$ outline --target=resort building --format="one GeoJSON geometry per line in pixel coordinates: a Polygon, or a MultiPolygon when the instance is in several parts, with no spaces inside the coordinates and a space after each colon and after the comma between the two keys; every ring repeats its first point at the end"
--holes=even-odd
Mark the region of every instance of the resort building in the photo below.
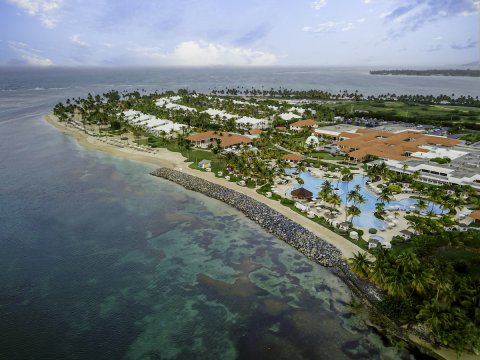
{"type": "Polygon", "coordinates": [[[261,129],[255,128],[253,128],[249,130],[250,138],[255,139],[259,138],[260,136],[263,132],[261,129]]]}
{"type": "MultiPolygon", "coordinates": [[[[388,160],[384,161],[389,169],[397,172],[411,174],[415,173],[419,174],[419,180],[427,183],[436,184],[459,185],[468,185],[480,191],[480,149],[468,146],[459,146],[454,149],[450,150],[451,155],[456,155],[449,158],[450,163],[441,164],[431,161],[429,157],[419,158],[408,158],[405,160],[388,160]]],[[[367,164],[369,166],[380,163],[381,161],[374,161],[367,164]]]]}
{"type": "Polygon", "coordinates": [[[304,156],[299,154],[286,154],[282,156],[282,159],[286,161],[294,164],[304,160],[304,156]]]}
{"type": "Polygon", "coordinates": [[[278,115],[282,120],[289,121],[295,119],[301,119],[301,116],[293,113],[291,112],[287,112],[289,113],[282,113],[278,115]]]}
{"type": "Polygon", "coordinates": [[[151,134],[156,136],[165,135],[175,136],[177,132],[178,133],[185,133],[190,127],[184,124],[176,123],[170,120],[156,118],[155,116],[142,113],[138,111],[132,110],[128,110],[123,112],[123,114],[126,119],[131,125],[140,127],[142,128],[151,134]]]}
{"type": "Polygon", "coordinates": [[[294,131],[300,131],[311,128],[315,128],[319,125],[318,124],[315,120],[311,119],[307,119],[309,120],[303,120],[295,122],[291,124],[290,125],[290,129],[294,131]]]}
{"type": "Polygon", "coordinates": [[[467,216],[471,219],[472,219],[472,222],[479,224],[480,224],[480,210],[476,210],[478,211],[474,211],[467,216]]]}
{"type": "Polygon", "coordinates": [[[201,112],[208,114],[212,120],[219,119],[223,121],[225,120],[232,119],[236,119],[240,116],[237,115],[228,113],[222,110],[212,109],[208,109],[204,111],[201,112]]]}
{"type": "Polygon", "coordinates": [[[329,140],[333,140],[338,141],[351,138],[356,131],[356,130],[360,128],[359,126],[342,124],[336,124],[338,125],[326,126],[319,128],[314,128],[311,134],[320,138],[329,140]]]}
{"type": "Polygon", "coordinates": [[[317,136],[311,135],[306,139],[305,144],[308,146],[318,147],[320,142],[317,136]]]}
{"type": "Polygon", "coordinates": [[[347,153],[349,158],[354,161],[362,161],[371,158],[377,158],[385,160],[392,160],[403,161],[412,158],[422,158],[424,153],[435,152],[437,147],[446,148],[452,147],[461,143],[459,140],[436,136],[426,135],[420,132],[409,130],[396,133],[371,129],[359,128],[355,133],[343,132],[338,137],[346,139],[336,142],[342,152],[347,153]]]}
{"type": "Polygon", "coordinates": [[[166,109],[177,110],[181,110],[186,111],[195,112],[198,110],[197,109],[178,104],[174,103],[177,101],[181,100],[181,96],[172,96],[174,97],[161,98],[159,99],[155,102],[156,106],[162,107],[166,109]]]}
{"type": "Polygon", "coordinates": [[[198,163],[198,167],[202,169],[212,168],[211,167],[211,161],[209,160],[205,160],[205,159],[203,160],[198,163]]]}
{"type": "Polygon", "coordinates": [[[245,116],[235,120],[235,122],[239,127],[248,128],[253,128],[264,129],[270,127],[271,123],[271,121],[267,119],[260,119],[251,117],[247,117],[245,116]]]}
{"type": "Polygon", "coordinates": [[[195,146],[203,148],[207,148],[210,144],[214,145],[218,144],[222,148],[226,148],[242,144],[249,144],[253,140],[245,136],[233,133],[225,132],[209,131],[204,132],[192,134],[186,138],[195,146]]]}

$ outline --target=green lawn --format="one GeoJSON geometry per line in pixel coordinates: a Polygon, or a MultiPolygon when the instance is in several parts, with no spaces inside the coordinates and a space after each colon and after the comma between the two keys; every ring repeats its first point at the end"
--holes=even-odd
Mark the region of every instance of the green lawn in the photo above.
{"type": "Polygon", "coordinates": [[[311,157],[315,158],[319,160],[343,160],[346,158],[343,156],[339,156],[333,155],[327,152],[311,152],[313,153],[309,153],[308,156],[311,157]]]}
{"type": "Polygon", "coordinates": [[[345,110],[349,111],[358,110],[364,110],[369,111],[370,116],[381,115],[394,117],[398,120],[405,120],[423,123],[427,120],[434,122],[439,120],[443,121],[447,121],[471,123],[476,123],[480,122],[480,108],[476,107],[445,105],[409,104],[401,102],[361,101],[339,101],[335,103],[327,103],[323,105],[335,110],[345,110]]]}

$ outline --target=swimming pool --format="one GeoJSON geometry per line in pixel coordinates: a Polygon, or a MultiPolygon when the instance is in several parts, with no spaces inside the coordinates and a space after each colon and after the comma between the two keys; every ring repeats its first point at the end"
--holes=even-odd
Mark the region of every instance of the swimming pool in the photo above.
{"type": "MultiPolygon", "coordinates": [[[[339,181],[332,179],[328,180],[332,183],[333,188],[338,188],[337,193],[341,196],[342,206],[345,206],[346,198],[346,194],[359,184],[361,188],[360,193],[365,199],[365,203],[358,206],[361,211],[361,215],[353,218],[353,225],[363,227],[380,229],[386,227],[385,222],[379,219],[374,216],[375,208],[375,204],[378,202],[376,194],[368,190],[366,186],[367,179],[361,175],[355,175],[351,182],[339,181]]],[[[303,187],[312,192],[316,198],[321,186],[325,180],[314,176],[309,172],[302,172],[299,176],[304,180],[304,184],[295,187],[303,187]]],[[[417,199],[412,198],[408,198],[398,201],[391,201],[385,205],[385,209],[391,209],[411,211],[416,209],[417,199]]],[[[432,209],[437,214],[441,213],[442,209],[439,205],[433,203],[429,203],[428,210],[432,209]]],[[[291,174],[296,170],[292,169],[287,171],[288,174],[291,174]]]]}

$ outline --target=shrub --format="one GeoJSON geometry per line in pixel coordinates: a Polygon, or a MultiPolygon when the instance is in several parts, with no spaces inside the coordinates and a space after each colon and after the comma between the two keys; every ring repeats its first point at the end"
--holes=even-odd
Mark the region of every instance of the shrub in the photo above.
{"type": "Polygon", "coordinates": [[[282,198],[280,202],[283,205],[294,205],[295,202],[293,200],[285,198],[282,198]]]}
{"type": "Polygon", "coordinates": [[[388,184],[388,189],[392,192],[398,193],[402,192],[402,187],[400,185],[396,184],[390,184],[389,186],[388,184]]]}
{"type": "Polygon", "coordinates": [[[281,200],[282,198],[280,195],[273,193],[271,198],[275,200],[281,200]]]}
{"type": "Polygon", "coordinates": [[[383,313],[392,318],[403,323],[411,322],[416,320],[416,316],[417,312],[416,309],[417,305],[413,299],[409,298],[404,299],[388,296],[378,304],[379,308],[383,311],[383,313]]]}
{"type": "Polygon", "coordinates": [[[373,228],[369,228],[368,232],[371,234],[376,234],[377,233],[377,229],[373,228]]]}
{"type": "Polygon", "coordinates": [[[397,245],[406,241],[404,239],[402,236],[397,235],[392,238],[391,243],[393,245],[397,245]]]}
{"type": "Polygon", "coordinates": [[[439,164],[446,164],[451,162],[451,159],[447,157],[442,157],[444,158],[438,157],[434,158],[433,158],[429,161],[435,162],[439,164]]]}

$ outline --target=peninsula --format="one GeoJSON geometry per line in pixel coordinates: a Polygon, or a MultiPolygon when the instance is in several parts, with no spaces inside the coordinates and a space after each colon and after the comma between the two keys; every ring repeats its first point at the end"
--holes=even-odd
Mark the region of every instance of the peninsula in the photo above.
{"type": "Polygon", "coordinates": [[[480,70],[472,69],[439,69],[417,70],[402,69],[400,70],[374,70],[370,71],[370,75],[398,75],[421,76],[459,76],[480,77],[480,70]]]}
{"type": "MultiPolygon", "coordinates": [[[[185,90],[149,94],[112,92],[57,104],[48,119],[51,124],[75,136],[84,144],[132,159],[150,162],[162,166],[155,174],[228,203],[312,259],[343,272],[345,278],[364,294],[374,294],[369,300],[398,325],[434,344],[447,346],[463,353],[480,350],[479,306],[480,276],[478,272],[480,240],[478,225],[480,218],[479,175],[480,149],[456,138],[447,137],[450,127],[421,124],[421,116],[415,124],[374,118],[367,108],[375,104],[413,106],[396,99],[363,98],[357,93],[339,100],[280,98],[249,89],[250,96],[235,94],[201,94],[185,90]]],[[[457,105],[452,111],[461,112],[470,107],[457,105]]],[[[429,111],[434,112],[438,105],[433,103],[429,111]]]]}

